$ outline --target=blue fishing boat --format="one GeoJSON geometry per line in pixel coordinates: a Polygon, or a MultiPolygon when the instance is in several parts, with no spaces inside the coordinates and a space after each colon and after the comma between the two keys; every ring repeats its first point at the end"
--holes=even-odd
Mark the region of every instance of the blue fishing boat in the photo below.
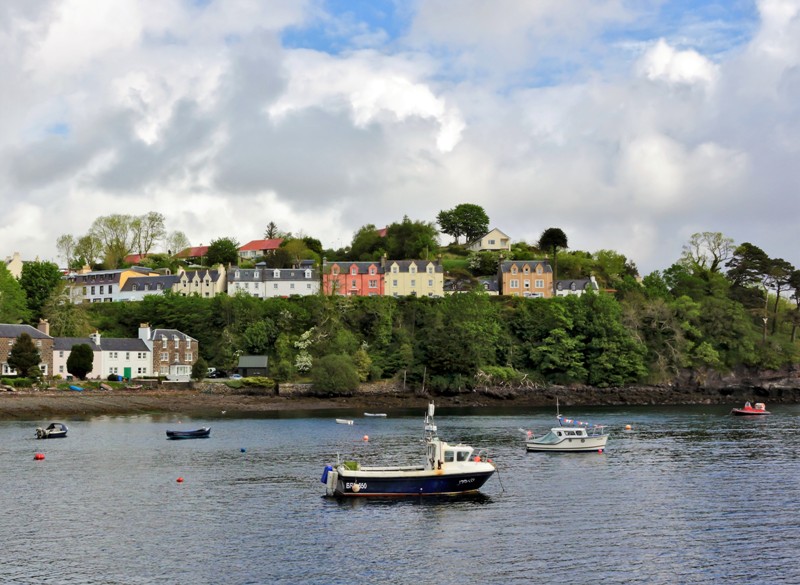
{"type": "Polygon", "coordinates": [[[434,422],[434,404],[430,403],[424,420],[425,442],[425,456],[421,465],[380,467],[376,466],[363,466],[354,461],[345,461],[325,467],[321,480],[326,486],[326,495],[335,497],[368,496],[415,496],[464,494],[478,491],[496,471],[494,463],[483,453],[476,454],[471,446],[461,444],[451,445],[439,439],[436,433],[437,428],[434,422]]]}
{"type": "Polygon", "coordinates": [[[208,438],[210,435],[210,427],[203,427],[198,429],[182,431],[180,430],[167,430],[166,433],[168,439],[176,440],[185,439],[208,438]]]}

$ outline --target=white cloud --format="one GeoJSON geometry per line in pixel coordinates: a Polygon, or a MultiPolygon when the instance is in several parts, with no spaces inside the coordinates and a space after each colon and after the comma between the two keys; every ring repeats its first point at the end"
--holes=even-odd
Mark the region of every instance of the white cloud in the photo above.
{"type": "Polygon", "coordinates": [[[644,54],[637,65],[637,69],[640,74],[651,80],[662,80],[669,83],[686,84],[703,84],[712,85],[717,77],[716,67],[712,62],[693,50],[679,51],[668,45],[662,38],[657,43],[644,54]]]}

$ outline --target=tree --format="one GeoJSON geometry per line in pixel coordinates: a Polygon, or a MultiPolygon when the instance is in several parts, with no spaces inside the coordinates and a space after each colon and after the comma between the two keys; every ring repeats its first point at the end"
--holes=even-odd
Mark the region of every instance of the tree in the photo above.
{"type": "Polygon", "coordinates": [[[81,380],[85,379],[87,374],[93,370],[93,360],[94,354],[91,348],[88,344],[78,344],[73,346],[67,361],[67,371],[74,376],[81,380]]]}
{"type": "Polygon", "coordinates": [[[19,282],[7,269],[5,263],[0,262],[0,323],[7,323],[14,324],[29,320],[29,311],[27,306],[26,295],[19,282]]]}
{"type": "Polygon", "coordinates": [[[773,312],[772,335],[776,333],[778,318],[778,310],[782,291],[789,287],[791,283],[792,275],[795,270],[794,266],[790,263],[782,259],[770,259],[767,272],[767,285],[775,291],[775,299],[773,312]]]}
{"type": "Polygon", "coordinates": [[[195,380],[202,380],[207,376],[208,372],[208,364],[205,359],[201,355],[195,362],[192,366],[191,373],[191,378],[195,380]]]}
{"type": "Polygon", "coordinates": [[[42,308],[43,317],[48,320],[50,327],[50,334],[54,337],[85,337],[93,330],[87,313],[89,305],[71,302],[70,289],[62,280],[52,292],[42,308]]]}
{"type": "Polygon", "coordinates": [[[35,321],[41,318],[43,306],[52,293],[62,281],[62,273],[56,264],[48,261],[33,261],[24,263],[20,279],[20,285],[26,294],[31,317],[35,321]]]}
{"type": "Polygon", "coordinates": [[[730,257],[733,250],[733,239],[724,236],[719,232],[704,232],[693,234],[687,244],[683,246],[683,252],[681,260],[691,267],[696,269],[707,270],[711,272],[719,272],[721,267],[730,257]]]}
{"type": "Polygon", "coordinates": [[[190,246],[190,242],[187,236],[181,231],[173,231],[168,234],[165,241],[168,254],[173,256],[177,254],[181,251],[190,246]]]}
{"type": "Polygon", "coordinates": [[[455,243],[458,243],[459,237],[464,234],[467,242],[474,240],[488,232],[489,218],[482,207],[477,204],[458,204],[454,209],[441,211],[437,216],[437,220],[442,232],[451,235],[455,238],[455,243]]]}
{"type": "Polygon", "coordinates": [[[133,251],[142,256],[147,255],[152,249],[156,241],[163,239],[166,235],[165,223],[164,216],[160,213],[152,211],[144,215],[133,218],[130,224],[132,244],[133,251]]]}
{"type": "Polygon", "coordinates": [[[314,391],[318,393],[332,395],[345,395],[352,394],[359,386],[359,375],[353,360],[349,355],[339,354],[329,354],[314,362],[311,373],[314,391]]]}
{"type": "Polygon", "coordinates": [[[75,256],[74,261],[76,264],[94,266],[97,264],[103,253],[103,242],[94,234],[90,233],[79,238],[75,246],[74,253],[75,256]]]}
{"type": "Polygon", "coordinates": [[[377,260],[385,249],[385,238],[380,235],[376,227],[372,224],[368,224],[361,227],[354,235],[348,256],[350,260],[362,261],[377,260]]]}
{"type": "Polygon", "coordinates": [[[236,240],[229,238],[220,238],[211,242],[206,255],[206,261],[209,266],[220,264],[224,265],[237,264],[239,259],[239,244],[236,240]]]}
{"type": "Polygon", "coordinates": [[[264,235],[264,239],[277,239],[279,232],[277,225],[271,220],[267,225],[264,235]]]}
{"type": "Polygon", "coordinates": [[[436,237],[438,232],[430,222],[411,221],[406,215],[400,223],[394,223],[387,227],[386,244],[386,252],[391,259],[427,259],[438,250],[439,246],[436,237]]]}
{"type": "Polygon", "coordinates": [[[130,228],[134,217],[123,214],[114,214],[107,216],[103,216],[96,218],[90,229],[90,234],[94,236],[102,243],[105,266],[110,269],[119,267],[124,258],[131,252],[133,241],[133,232],[130,228]]]}
{"type": "Polygon", "coordinates": [[[59,236],[56,242],[56,248],[59,252],[59,256],[63,258],[66,266],[72,268],[74,261],[74,253],[77,243],[74,237],[70,234],[64,234],[59,236]]]}
{"type": "Polygon", "coordinates": [[[8,366],[22,376],[30,376],[33,368],[37,369],[41,361],[41,356],[32,339],[28,333],[21,333],[17,338],[11,348],[7,361],[8,366]]]}
{"type": "Polygon", "coordinates": [[[548,252],[552,254],[553,262],[553,294],[556,295],[557,279],[557,252],[559,248],[568,248],[568,242],[567,237],[561,229],[557,228],[547,228],[541,235],[538,244],[540,250],[548,252]]]}

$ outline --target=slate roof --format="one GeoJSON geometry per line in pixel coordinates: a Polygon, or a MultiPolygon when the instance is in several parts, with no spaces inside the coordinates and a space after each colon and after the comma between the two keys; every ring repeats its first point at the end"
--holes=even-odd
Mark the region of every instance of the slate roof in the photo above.
{"type": "Polygon", "coordinates": [[[338,274],[349,274],[352,267],[354,266],[357,268],[358,274],[369,274],[369,268],[373,266],[377,269],[376,273],[381,274],[385,273],[385,269],[381,265],[380,261],[334,261],[326,265],[326,273],[331,273],[333,266],[338,266],[340,270],[338,274]]]}
{"type": "Polygon", "coordinates": [[[390,270],[391,266],[396,264],[398,267],[400,272],[407,273],[412,264],[416,265],[419,272],[425,274],[428,264],[433,264],[435,273],[443,273],[443,266],[438,261],[426,260],[390,260],[386,262],[385,271],[390,270]]]}
{"type": "Polygon", "coordinates": [[[599,290],[597,283],[589,278],[583,279],[574,279],[556,280],[556,288],[559,290],[586,290],[590,289],[595,290],[599,290]]]}
{"type": "Polygon", "coordinates": [[[97,346],[91,338],[54,337],[53,351],[71,351],[74,346],[81,344],[89,345],[93,351],[100,351],[100,347],[97,346]]]}
{"type": "Polygon", "coordinates": [[[530,266],[532,273],[535,273],[536,267],[538,265],[542,265],[545,273],[551,273],[552,269],[547,260],[515,260],[513,261],[505,261],[501,262],[499,267],[501,272],[506,273],[511,272],[511,269],[515,264],[520,272],[526,264],[530,266]]]}
{"type": "Polygon", "coordinates": [[[147,290],[153,291],[170,289],[173,285],[179,281],[179,276],[175,275],[160,275],[158,276],[145,276],[128,279],[121,289],[123,291],[129,292],[134,290],[133,286],[136,286],[136,291],[147,290]],[[149,285],[149,289],[145,289],[145,285],[149,285]],[[161,289],[157,288],[160,283],[161,289]]]}
{"type": "Polygon", "coordinates": [[[157,329],[152,330],[151,339],[155,341],[161,340],[164,335],[170,340],[174,340],[176,336],[180,339],[184,341],[189,340],[196,341],[194,338],[176,329],[157,328],[157,329]]]}
{"type": "Polygon", "coordinates": [[[52,339],[52,337],[29,325],[23,324],[0,324],[0,338],[17,338],[22,333],[26,333],[33,339],[52,339]]]}
{"type": "Polygon", "coordinates": [[[268,356],[262,355],[244,355],[239,357],[238,368],[266,368],[268,365],[268,356]]]}
{"type": "Polygon", "coordinates": [[[137,338],[106,338],[100,337],[100,348],[104,351],[115,351],[138,352],[151,352],[144,340],[137,338]]]}

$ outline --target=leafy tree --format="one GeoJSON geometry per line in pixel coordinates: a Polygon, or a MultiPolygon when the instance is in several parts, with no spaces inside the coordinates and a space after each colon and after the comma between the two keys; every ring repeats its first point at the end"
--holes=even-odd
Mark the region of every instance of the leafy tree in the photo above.
{"type": "Polygon", "coordinates": [[[37,370],[41,360],[41,356],[32,339],[28,333],[21,333],[17,338],[11,348],[7,361],[8,366],[22,376],[26,375],[30,376],[33,369],[37,370]]]}
{"type": "Polygon", "coordinates": [[[487,233],[489,225],[489,218],[482,207],[478,205],[465,203],[457,205],[454,209],[441,211],[437,216],[437,220],[442,232],[453,236],[457,244],[460,236],[465,236],[467,242],[472,241],[487,233]]]}
{"type": "Polygon", "coordinates": [[[20,279],[20,284],[26,294],[31,317],[35,321],[41,318],[43,306],[52,293],[62,281],[62,273],[56,264],[48,261],[33,261],[24,263],[20,279]]]}
{"type": "Polygon", "coordinates": [[[283,250],[287,255],[288,263],[287,267],[292,267],[299,266],[302,260],[315,259],[315,255],[307,246],[304,240],[295,238],[288,238],[283,241],[279,248],[283,250]]]}
{"type": "Polygon", "coordinates": [[[406,215],[400,223],[394,223],[387,227],[386,244],[386,252],[391,259],[427,259],[438,250],[437,232],[432,223],[419,221],[411,221],[406,215]]]}
{"type": "Polygon", "coordinates": [[[139,255],[146,255],[150,253],[156,241],[163,239],[166,235],[165,222],[163,214],[151,211],[145,215],[134,217],[130,223],[132,245],[132,249],[139,255]]]}
{"type": "Polygon", "coordinates": [[[683,246],[683,253],[681,259],[688,267],[713,272],[719,272],[721,268],[730,257],[733,250],[733,239],[726,237],[721,232],[704,232],[693,234],[688,243],[683,246]]]}
{"type": "Polygon", "coordinates": [[[781,293],[791,286],[792,275],[795,270],[794,266],[790,263],[782,259],[770,259],[767,270],[767,285],[775,291],[775,299],[773,312],[772,335],[776,333],[778,321],[778,310],[780,302],[781,293]]]}
{"type": "Polygon", "coordinates": [[[583,353],[585,345],[583,340],[569,334],[563,329],[558,328],[552,330],[542,343],[532,348],[530,357],[535,367],[549,379],[559,382],[585,382],[588,374],[585,366],[583,353]]]}
{"type": "Polygon", "coordinates": [[[360,382],[358,371],[350,356],[343,354],[329,354],[315,361],[311,373],[314,391],[319,394],[334,395],[348,395],[357,390],[360,382]]]}
{"type": "Polygon", "coordinates": [[[72,234],[64,234],[59,236],[56,242],[56,248],[59,252],[59,256],[63,258],[66,266],[71,268],[74,267],[74,253],[77,243],[72,234]]]}
{"type": "Polygon", "coordinates": [[[81,380],[85,379],[87,374],[92,371],[94,354],[91,348],[88,344],[78,344],[73,346],[67,361],[67,371],[74,376],[81,380]]]}
{"type": "Polygon", "coordinates": [[[190,241],[183,231],[171,231],[166,237],[165,242],[168,254],[173,256],[190,246],[190,241]]]}
{"type": "Polygon", "coordinates": [[[103,244],[98,236],[90,232],[90,233],[77,239],[74,250],[74,263],[81,265],[88,265],[92,267],[96,266],[103,253],[103,244]]]}
{"type": "Polygon", "coordinates": [[[558,276],[557,253],[558,249],[563,248],[568,248],[568,242],[567,237],[561,229],[557,228],[547,228],[541,235],[538,244],[540,250],[551,253],[553,260],[553,293],[555,297],[558,276]]]}
{"type": "Polygon", "coordinates": [[[264,320],[257,320],[249,325],[245,331],[243,338],[245,351],[249,354],[258,355],[266,355],[274,343],[277,336],[277,329],[272,321],[264,320]]]}
{"type": "Polygon", "coordinates": [[[206,256],[206,260],[209,266],[220,264],[225,265],[234,265],[238,263],[239,255],[239,244],[236,240],[229,238],[221,238],[212,241],[208,249],[206,256]]]}
{"type": "Polygon", "coordinates": [[[368,224],[361,227],[354,235],[349,252],[347,255],[347,259],[358,261],[365,261],[378,259],[385,249],[385,238],[380,235],[376,227],[372,224],[368,224]]]}
{"type": "Polygon", "coordinates": [[[322,244],[320,240],[309,236],[305,236],[301,239],[305,244],[307,248],[313,252],[320,258],[323,256],[323,251],[322,244]]]}
{"type": "Polygon", "coordinates": [[[19,282],[7,269],[5,263],[0,262],[0,323],[8,323],[13,324],[28,320],[30,314],[27,305],[26,295],[19,282]]]}
{"type": "Polygon", "coordinates": [[[133,233],[131,229],[131,225],[134,219],[132,216],[124,214],[114,214],[107,216],[103,216],[96,218],[90,229],[90,234],[98,239],[102,243],[104,262],[105,266],[110,269],[119,267],[124,259],[131,251],[133,243],[133,233]]]}
{"type": "Polygon", "coordinates": [[[54,289],[42,308],[43,317],[48,320],[50,327],[50,334],[55,337],[84,337],[93,331],[87,311],[87,305],[80,303],[71,303],[69,287],[62,281],[54,289]]]}
{"type": "Polygon", "coordinates": [[[471,252],[468,258],[467,265],[472,274],[476,276],[497,276],[500,259],[500,253],[491,251],[471,252]]]}

